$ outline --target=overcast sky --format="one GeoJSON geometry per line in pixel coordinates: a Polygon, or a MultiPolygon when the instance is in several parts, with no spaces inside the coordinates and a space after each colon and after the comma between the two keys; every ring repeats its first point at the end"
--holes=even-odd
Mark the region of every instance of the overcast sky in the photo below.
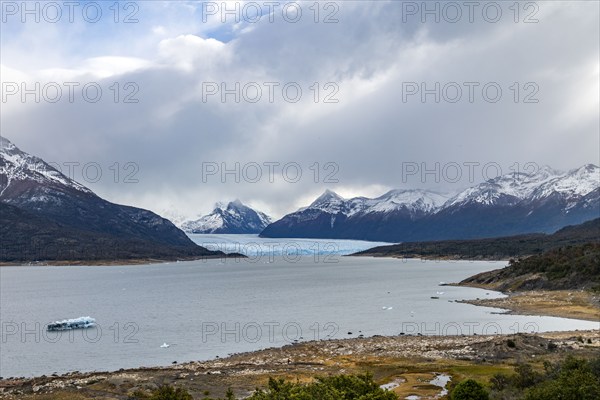
{"type": "Polygon", "coordinates": [[[311,2],[227,2],[232,14],[223,13],[222,3],[175,1],[121,2],[118,14],[112,2],[78,2],[72,9],[32,2],[28,14],[20,2],[2,2],[1,69],[2,90],[1,133],[25,151],[51,162],[73,177],[110,201],[143,207],[168,216],[179,214],[191,217],[209,212],[217,201],[239,199],[277,217],[309,203],[328,187],[345,196],[377,196],[392,188],[425,188],[451,193],[470,185],[469,172],[475,182],[503,173],[545,165],[564,170],[600,161],[599,5],[598,1],[542,2],[507,2],[449,3],[423,2],[365,1],[311,2]],[[103,96],[93,103],[98,86],[103,96]],[[23,98],[23,88],[33,91],[23,98]],[[58,86],[63,96],[56,101],[58,86]],[[223,168],[233,171],[222,177],[223,168]]]}

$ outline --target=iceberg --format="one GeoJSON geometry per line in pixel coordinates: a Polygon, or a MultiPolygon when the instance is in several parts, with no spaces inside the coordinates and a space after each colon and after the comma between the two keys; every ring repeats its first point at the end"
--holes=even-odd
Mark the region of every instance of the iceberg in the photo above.
{"type": "Polygon", "coordinates": [[[87,317],[83,317],[54,322],[47,325],[47,331],[59,331],[77,329],[84,329],[89,328],[95,326],[95,319],[88,316],[87,317]]]}

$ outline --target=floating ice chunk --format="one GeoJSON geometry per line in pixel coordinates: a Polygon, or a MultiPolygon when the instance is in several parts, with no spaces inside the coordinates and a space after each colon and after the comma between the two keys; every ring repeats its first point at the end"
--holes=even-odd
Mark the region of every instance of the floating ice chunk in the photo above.
{"type": "Polygon", "coordinates": [[[87,317],[83,317],[54,322],[47,325],[47,331],[57,331],[77,329],[82,329],[89,328],[95,326],[95,319],[88,316],[87,317]]]}

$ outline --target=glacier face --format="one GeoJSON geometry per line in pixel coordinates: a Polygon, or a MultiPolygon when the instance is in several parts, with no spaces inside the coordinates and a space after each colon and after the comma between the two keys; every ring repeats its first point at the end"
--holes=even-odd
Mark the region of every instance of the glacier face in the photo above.
{"type": "Polygon", "coordinates": [[[276,239],[262,238],[255,234],[188,234],[195,243],[212,251],[222,251],[228,253],[241,253],[251,258],[247,262],[263,261],[267,262],[272,261],[273,257],[284,257],[288,259],[294,259],[300,256],[308,256],[319,257],[326,262],[338,262],[339,258],[331,256],[343,256],[366,250],[378,246],[390,245],[390,242],[376,242],[356,240],[306,239],[276,239]]]}

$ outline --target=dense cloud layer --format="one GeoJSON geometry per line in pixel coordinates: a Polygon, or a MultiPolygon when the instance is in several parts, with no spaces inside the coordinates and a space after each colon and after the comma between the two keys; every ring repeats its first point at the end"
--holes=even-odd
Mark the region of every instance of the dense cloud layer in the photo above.
{"type": "MultiPolygon", "coordinates": [[[[346,195],[379,195],[389,188],[423,187],[452,192],[469,185],[469,171],[475,181],[494,176],[499,165],[503,172],[546,164],[563,170],[599,161],[599,7],[597,2],[537,2],[527,9],[519,9],[518,22],[511,2],[481,2],[470,14],[464,3],[427,3],[432,10],[438,7],[440,17],[422,12],[420,2],[321,2],[317,24],[312,1],[298,3],[303,16],[293,24],[293,9],[283,16],[284,1],[271,17],[264,14],[258,23],[251,23],[243,12],[259,2],[240,3],[241,19],[237,24],[230,15],[224,24],[212,4],[193,2],[140,2],[135,24],[114,23],[112,11],[104,9],[103,19],[94,25],[76,17],[74,23],[20,22],[21,16],[3,14],[2,55],[2,134],[26,151],[63,166],[76,161],[72,176],[109,200],[148,208],[160,212],[171,211],[191,216],[209,211],[216,201],[238,199],[278,216],[306,204],[327,187],[346,195]],[[54,93],[50,87],[37,104],[32,94],[22,103],[20,94],[6,95],[25,80],[29,86],[58,82],[64,95],[56,104],[47,101],[54,93]],[[81,86],[94,81],[102,88],[103,98],[94,104],[82,98],[81,86]],[[224,83],[228,89],[241,88],[239,104],[233,95],[210,95],[224,83]],[[65,82],[81,82],[71,104],[65,82]],[[421,97],[421,89],[434,89],[439,81],[439,90],[421,97]],[[293,103],[297,88],[302,88],[302,99],[293,103]],[[497,23],[493,22],[498,8],[503,12],[497,23]],[[234,170],[240,170],[221,176],[222,168],[234,170]],[[319,102],[315,103],[316,82],[319,89],[319,102]],[[422,175],[424,168],[435,172],[422,175]]],[[[121,11],[121,18],[134,9],[121,11]]]]}

